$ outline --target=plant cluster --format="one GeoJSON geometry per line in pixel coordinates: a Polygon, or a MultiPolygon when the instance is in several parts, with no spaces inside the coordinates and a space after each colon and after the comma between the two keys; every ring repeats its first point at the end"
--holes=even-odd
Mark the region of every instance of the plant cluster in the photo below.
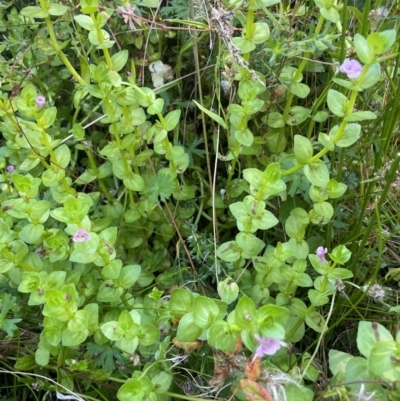
{"type": "MultiPolygon", "coordinates": [[[[9,4],[2,9],[2,30],[13,26],[0,49],[2,68],[0,104],[0,186],[0,326],[5,346],[3,372],[16,374],[34,391],[55,391],[58,399],[141,401],[149,400],[218,398],[248,400],[396,400],[400,378],[400,338],[370,317],[360,322],[351,349],[331,347],[345,317],[354,312],[366,296],[384,304],[389,316],[396,315],[398,307],[384,302],[385,292],[379,283],[379,262],[367,279],[358,263],[374,229],[381,228],[380,212],[391,191],[400,157],[396,155],[372,215],[367,212],[377,179],[363,181],[351,168],[361,160],[363,136],[380,127],[382,135],[369,143],[375,153],[374,173],[383,168],[382,158],[390,154],[400,101],[396,85],[400,82],[398,20],[394,17],[386,27],[377,7],[368,22],[369,6],[363,12],[335,0],[319,0],[292,5],[275,0],[229,0],[211,4],[175,1],[163,9],[158,0],[102,2],[98,0],[55,2],[40,0],[34,5],[9,4]],[[388,93],[386,120],[370,104],[383,89],[388,93]],[[349,23],[349,10],[360,23],[359,30],[349,23]],[[323,341],[332,350],[324,352],[323,341]]],[[[380,233],[377,259],[381,260],[383,241],[380,233]]]]}

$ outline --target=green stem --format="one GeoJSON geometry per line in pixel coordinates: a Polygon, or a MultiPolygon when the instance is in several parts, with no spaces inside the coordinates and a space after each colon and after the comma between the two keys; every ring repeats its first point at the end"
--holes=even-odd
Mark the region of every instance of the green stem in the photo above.
{"type": "MultiPolygon", "coordinates": [[[[91,168],[96,176],[98,177],[99,173],[97,166],[92,153],[90,149],[86,148],[86,153],[88,157],[90,164],[91,168]]],[[[107,200],[111,202],[113,199],[110,194],[102,179],[98,178],[97,179],[97,180],[102,191],[105,196],[106,196],[107,200]]]]}
{"type": "Polygon", "coordinates": [[[36,270],[22,261],[18,262],[15,262],[15,258],[13,254],[5,248],[4,247],[1,251],[4,256],[6,256],[9,261],[13,262],[16,266],[20,267],[25,270],[31,272],[36,270]]]}
{"type": "MultiPolygon", "coordinates": [[[[247,13],[246,30],[245,40],[250,41],[252,37],[253,28],[254,24],[254,11],[253,9],[249,9],[247,13]]],[[[246,61],[249,61],[250,57],[250,52],[245,54],[243,56],[246,61]]],[[[254,0],[250,0],[248,4],[249,7],[253,5],[254,4],[254,0]]]]}
{"type": "MultiPolygon", "coordinates": [[[[42,130],[42,136],[43,142],[45,145],[50,154],[51,158],[51,159],[57,167],[57,168],[62,169],[58,160],[55,154],[47,137],[46,131],[42,130]]],[[[72,194],[73,192],[66,180],[65,176],[60,179],[60,180],[67,194],[72,194]]],[[[52,166],[48,166],[49,169],[52,166]]]]}
{"type": "MultiPolygon", "coordinates": [[[[305,54],[292,80],[293,83],[297,83],[297,82],[301,77],[303,71],[307,64],[308,60],[311,54],[311,50],[305,53],[305,54]]],[[[294,93],[289,93],[284,110],[283,115],[283,120],[286,122],[289,114],[294,96],[294,93]]],[[[314,33],[316,35],[320,34],[324,20],[324,16],[320,15],[317,26],[314,33]]],[[[284,136],[285,130],[285,126],[283,126],[279,133],[279,137],[277,143],[277,148],[279,149],[284,136]]]]}
{"type": "MultiPolygon", "coordinates": [[[[132,172],[128,163],[125,153],[121,148],[121,143],[120,138],[118,132],[118,128],[115,121],[114,120],[114,113],[109,101],[107,97],[106,96],[103,100],[103,101],[107,107],[109,114],[113,121],[112,124],[114,136],[116,142],[118,147],[120,150],[121,159],[123,163],[125,175],[129,176],[132,172]]],[[[129,193],[130,201],[132,208],[136,207],[135,206],[135,203],[133,197],[132,191],[127,189],[129,193]]]]}
{"type": "MultiPolygon", "coordinates": [[[[72,75],[82,86],[86,86],[86,83],[83,78],[79,75],[61,49],[59,45],[55,36],[52,24],[50,17],[45,17],[45,21],[52,45],[57,55],[61,60],[72,75]]],[[[39,0],[42,7],[43,9],[43,0],[39,0]]]]}
{"type": "MultiPolygon", "coordinates": [[[[343,135],[348,122],[343,119],[338,130],[335,134],[332,140],[335,144],[343,135]]],[[[346,115],[350,115],[354,107],[358,92],[354,90],[352,90],[347,109],[346,110],[346,115]]],[[[311,158],[308,160],[307,164],[313,163],[322,158],[330,150],[325,147],[311,158]]],[[[281,173],[282,176],[286,176],[290,175],[303,168],[306,164],[299,164],[281,173]]],[[[366,65],[364,69],[368,69],[366,65]]]]}
{"type": "MultiPolygon", "coordinates": [[[[104,38],[103,33],[96,20],[94,13],[91,13],[90,15],[94,24],[95,24],[98,37],[101,44],[105,42],[104,38]]],[[[113,69],[113,66],[111,58],[109,52],[107,48],[103,48],[103,51],[108,68],[111,70],[113,69]]]]}
{"type": "Polygon", "coordinates": [[[286,338],[290,338],[293,336],[304,321],[306,316],[307,316],[313,312],[314,312],[315,308],[313,305],[310,305],[307,310],[304,317],[300,318],[299,319],[295,325],[294,325],[290,331],[286,336],[286,338]]]}

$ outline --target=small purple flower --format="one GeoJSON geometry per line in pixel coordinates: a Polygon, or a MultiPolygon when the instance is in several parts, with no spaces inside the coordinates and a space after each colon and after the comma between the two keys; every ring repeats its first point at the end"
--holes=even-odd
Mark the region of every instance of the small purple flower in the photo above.
{"type": "Polygon", "coordinates": [[[339,68],[339,71],[347,75],[347,77],[351,79],[355,79],[358,78],[361,73],[362,69],[362,65],[356,60],[345,59],[343,63],[339,68]]]}
{"type": "Polygon", "coordinates": [[[86,230],[82,229],[78,229],[78,230],[74,236],[73,239],[74,242],[84,242],[90,240],[90,235],[86,230]]]}
{"type": "Polygon", "coordinates": [[[318,256],[322,263],[327,263],[325,256],[325,255],[328,251],[328,249],[321,246],[322,247],[318,247],[316,251],[317,256],[318,256]]]}
{"type": "Polygon", "coordinates": [[[266,355],[274,355],[282,346],[286,346],[286,343],[280,340],[279,340],[272,338],[267,337],[261,338],[259,335],[255,334],[254,336],[257,341],[259,345],[256,350],[256,357],[257,355],[260,359],[261,358],[266,355]]]}
{"type": "Polygon", "coordinates": [[[37,96],[35,99],[38,110],[39,109],[43,108],[46,102],[46,101],[45,97],[41,96],[37,96]]]}
{"type": "Polygon", "coordinates": [[[10,173],[12,173],[14,171],[15,167],[12,165],[10,165],[6,167],[7,171],[10,173]]]}

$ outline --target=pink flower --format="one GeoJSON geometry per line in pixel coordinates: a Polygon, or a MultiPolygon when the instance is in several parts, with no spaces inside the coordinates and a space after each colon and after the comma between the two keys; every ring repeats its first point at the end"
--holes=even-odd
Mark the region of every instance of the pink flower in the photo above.
{"type": "Polygon", "coordinates": [[[38,110],[39,109],[43,108],[46,102],[46,99],[42,96],[37,96],[35,99],[38,110]]]}
{"type": "Polygon", "coordinates": [[[254,336],[257,341],[259,345],[256,350],[256,357],[257,355],[260,359],[261,358],[266,355],[274,355],[282,346],[286,346],[286,343],[280,340],[275,339],[267,337],[261,338],[259,335],[255,334],[254,336]]]}
{"type": "Polygon", "coordinates": [[[322,247],[318,247],[316,251],[317,256],[318,256],[322,263],[327,263],[325,256],[325,255],[328,251],[328,249],[321,246],[322,247]]]}
{"type": "Polygon", "coordinates": [[[353,79],[358,78],[361,73],[362,69],[362,65],[356,60],[345,59],[343,63],[339,68],[339,71],[347,75],[348,78],[353,79]]]}
{"type": "Polygon", "coordinates": [[[6,167],[7,171],[10,173],[12,173],[14,171],[15,167],[12,165],[10,165],[6,167]]]}
{"type": "Polygon", "coordinates": [[[125,9],[124,7],[120,6],[117,7],[117,13],[121,14],[125,23],[129,26],[131,30],[136,30],[134,23],[135,22],[140,24],[140,21],[134,13],[135,7],[133,7],[129,4],[127,4],[125,9]]]}
{"type": "Polygon", "coordinates": [[[90,240],[90,235],[86,230],[82,229],[78,229],[78,230],[74,236],[73,239],[74,242],[84,242],[90,240]]]}

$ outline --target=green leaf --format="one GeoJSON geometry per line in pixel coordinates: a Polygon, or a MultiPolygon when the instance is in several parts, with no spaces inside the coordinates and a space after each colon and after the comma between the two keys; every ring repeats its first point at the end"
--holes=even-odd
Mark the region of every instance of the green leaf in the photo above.
{"type": "Polygon", "coordinates": [[[111,58],[113,69],[114,71],[118,72],[126,65],[129,55],[129,54],[128,50],[122,50],[122,51],[115,53],[111,58]]]}
{"type": "Polygon", "coordinates": [[[314,185],[325,188],[329,181],[330,180],[329,175],[329,171],[325,163],[320,160],[315,161],[315,162],[308,164],[304,166],[304,173],[308,180],[314,185]]]}
{"type": "Polygon", "coordinates": [[[176,189],[176,185],[174,181],[169,174],[159,173],[159,174],[150,178],[146,188],[142,191],[144,195],[149,195],[149,199],[153,202],[156,203],[160,200],[164,202],[173,194],[176,189]]]}
{"type": "Polygon", "coordinates": [[[78,310],[75,315],[68,323],[68,329],[72,332],[80,332],[87,329],[88,325],[88,315],[86,310],[78,310]]]}
{"type": "Polygon", "coordinates": [[[121,271],[122,265],[122,261],[118,260],[114,260],[110,263],[105,265],[102,270],[102,277],[107,280],[116,280],[119,276],[121,271]]]}
{"type": "Polygon", "coordinates": [[[132,173],[122,180],[126,188],[132,191],[136,191],[139,192],[144,190],[146,186],[144,181],[142,177],[140,175],[133,173],[132,173]]]}
{"type": "Polygon", "coordinates": [[[256,47],[254,43],[244,37],[234,37],[232,40],[233,45],[242,53],[244,53],[244,54],[252,52],[256,47]]]}
{"type": "Polygon", "coordinates": [[[181,113],[181,112],[182,111],[177,109],[170,112],[164,117],[164,122],[163,120],[162,126],[165,130],[170,131],[174,130],[177,125],[178,125],[181,113]]]}
{"type": "Polygon", "coordinates": [[[387,52],[393,45],[396,39],[396,30],[389,30],[381,32],[373,32],[367,36],[367,43],[371,52],[377,55],[387,52]]]}
{"type": "Polygon", "coordinates": [[[194,301],[194,297],[192,293],[188,290],[183,288],[177,288],[172,291],[170,302],[170,307],[172,315],[177,317],[181,317],[192,310],[193,303],[194,301]]]}
{"type": "Polygon", "coordinates": [[[330,279],[336,280],[337,279],[347,279],[353,277],[353,273],[350,270],[342,268],[335,268],[335,269],[327,274],[327,277],[330,279]]]}
{"type": "Polygon", "coordinates": [[[60,16],[64,14],[69,11],[69,8],[67,6],[60,4],[55,3],[51,3],[50,6],[50,8],[48,10],[48,14],[54,16],[60,16]]]}
{"type": "Polygon", "coordinates": [[[79,15],[74,16],[74,20],[83,28],[87,30],[92,31],[96,30],[96,26],[91,17],[86,15],[79,14],[79,15]]]}
{"type": "Polygon", "coordinates": [[[139,89],[141,90],[136,90],[134,95],[136,100],[140,106],[148,108],[156,99],[156,96],[152,90],[146,87],[143,87],[139,89]]]}
{"type": "Polygon", "coordinates": [[[354,46],[358,57],[363,64],[367,64],[372,63],[375,57],[374,54],[371,50],[366,39],[361,35],[357,33],[354,38],[354,46]]]}
{"type": "Polygon", "coordinates": [[[350,258],[351,256],[351,252],[347,247],[343,245],[339,245],[333,249],[332,253],[329,253],[330,258],[335,262],[338,264],[342,265],[346,263],[350,258]]]}
{"type": "MultiPolygon", "coordinates": [[[[147,109],[148,114],[153,115],[157,114],[162,112],[164,105],[164,99],[161,98],[157,98],[147,109]]],[[[163,128],[167,131],[169,130],[163,124],[163,128]]],[[[173,122],[171,118],[171,126],[173,125],[174,121],[173,122]]],[[[180,111],[179,110],[175,110],[175,112],[178,111],[180,115],[180,111]]],[[[179,120],[179,115],[178,117],[178,122],[179,120]]]]}
{"type": "Polygon", "coordinates": [[[208,344],[212,347],[225,352],[232,351],[235,349],[236,344],[238,336],[237,332],[232,331],[230,325],[226,322],[222,320],[218,320],[212,324],[208,332],[208,344]]]}
{"type": "Polygon", "coordinates": [[[321,216],[328,221],[332,218],[334,211],[334,210],[331,204],[327,202],[320,202],[314,204],[314,210],[321,216]]]}
{"type": "Polygon", "coordinates": [[[303,136],[299,135],[295,135],[294,140],[294,153],[296,158],[300,164],[306,164],[311,157],[313,156],[313,147],[311,141],[307,138],[303,136]]]}
{"type": "Polygon", "coordinates": [[[305,321],[308,326],[312,329],[318,333],[322,333],[325,325],[325,320],[318,312],[314,311],[306,316],[305,321]]]}
{"type": "Polygon", "coordinates": [[[162,394],[168,391],[172,383],[172,381],[173,377],[171,373],[168,373],[163,371],[158,374],[150,378],[154,388],[154,392],[157,394],[162,394]]]}
{"type": "Polygon", "coordinates": [[[329,116],[328,112],[324,110],[325,111],[318,111],[312,119],[317,122],[321,123],[326,121],[329,116]]]}
{"type": "Polygon", "coordinates": [[[221,126],[225,129],[227,129],[226,123],[225,122],[221,117],[209,110],[204,107],[200,104],[194,100],[193,101],[197,107],[211,118],[221,126]]]}
{"type": "Polygon", "coordinates": [[[398,344],[394,341],[390,339],[381,339],[373,345],[368,360],[368,369],[378,377],[387,382],[396,382],[400,380],[400,362],[398,358],[398,344]]]}
{"type": "Polygon", "coordinates": [[[291,126],[300,124],[304,122],[309,116],[311,112],[311,110],[310,109],[299,106],[293,106],[295,107],[291,107],[286,123],[291,126]]]}
{"type": "Polygon", "coordinates": [[[127,265],[122,268],[119,278],[120,286],[125,289],[127,289],[133,286],[139,278],[141,271],[141,266],[139,265],[127,265]]]}
{"type": "Polygon", "coordinates": [[[149,397],[153,389],[153,386],[149,378],[140,371],[135,371],[131,379],[126,380],[124,384],[120,388],[118,391],[117,396],[120,401],[135,401],[154,400],[154,397],[149,397]]]}
{"type": "Polygon", "coordinates": [[[112,85],[117,88],[121,86],[122,79],[120,75],[115,71],[108,71],[107,74],[109,80],[112,85]]]}
{"type": "Polygon", "coordinates": [[[332,151],[334,151],[335,147],[335,145],[331,138],[327,134],[323,133],[320,133],[318,137],[318,141],[325,147],[329,150],[332,151]]]}
{"type": "Polygon", "coordinates": [[[293,83],[289,85],[288,90],[291,93],[295,95],[300,98],[304,98],[307,97],[310,92],[310,87],[304,84],[300,83],[293,83]]]}
{"type": "Polygon", "coordinates": [[[6,222],[2,219],[0,221],[0,244],[6,244],[9,242],[11,234],[11,231],[9,227],[6,222]]]}
{"type": "MultiPolygon", "coordinates": [[[[64,169],[68,166],[70,162],[71,154],[68,145],[64,144],[60,146],[54,151],[54,154],[55,158],[54,162],[56,162],[58,166],[59,166],[64,169]]],[[[52,160],[53,161],[53,157],[52,160]]]]}
{"type": "Polygon", "coordinates": [[[265,246],[265,243],[261,239],[257,238],[254,234],[241,232],[236,235],[236,242],[238,246],[242,249],[241,256],[246,259],[249,259],[253,257],[258,255],[265,246]]]}
{"type": "Polygon", "coordinates": [[[23,8],[20,12],[22,16],[29,18],[45,18],[49,16],[49,14],[40,7],[34,6],[30,6],[23,8]]]}
{"type": "Polygon", "coordinates": [[[29,354],[24,356],[17,359],[15,364],[14,367],[17,371],[30,371],[34,369],[36,367],[35,356],[34,354],[29,354]]]}
{"type": "Polygon", "coordinates": [[[237,299],[239,292],[239,287],[235,281],[230,278],[228,278],[223,281],[218,282],[218,293],[222,301],[229,305],[237,299]]]}
{"type": "Polygon", "coordinates": [[[53,124],[56,119],[57,115],[57,108],[53,107],[48,107],[44,112],[37,120],[38,125],[43,128],[45,129],[49,128],[53,124]]]}
{"type": "Polygon", "coordinates": [[[41,224],[30,224],[32,223],[25,225],[19,234],[19,238],[23,241],[29,244],[34,244],[39,242],[41,238],[44,231],[44,226],[41,224]]]}
{"type": "Polygon", "coordinates": [[[110,321],[103,324],[102,324],[100,328],[103,334],[109,339],[113,341],[118,341],[122,339],[124,335],[124,331],[118,323],[118,322],[114,321],[110,321]]]}
{"type": "Polygon", "coordinates": [[[46,170],[42,175],[43,184],[48,187],[51,187],[58,183],[61,179],[65,177],[65,171],[55,166],[52,166],[52,167],[46,170]]]}
{"type": "Polygon", "coordinates": [[[285,121],[282,114],[278,112],[272,112],[268,114],[267,124],[269,127],[276,128],[280,128],[285,126],[285,121]]]}
{"type": "Polygon", "coordinates": [[[235,241],[230,241],[220,245],[217,251],[217,256],[221,259],[227,262],[234,262],[240,258],[240,249],[237,245],[235,241]]]}
{"type": "Polygon", "coordinates": [[[150,324],[146,323],[142,324],[141,325],[138,334],[139,343],[143,346],[148,346],[152,345],[156,343],[160,337],[160,331],[154,326],[150,324]]]}
{"type": "Polygon", "coordinates": [[[157,8],[159,6],[160,0],[144,0],[144,4],[146,7],[153,8],[157,8]]]}
{"type": "Polygon", "coordinates": [[[333,8],[320,8],[320,12],[323,17],[327,20],[331,22],[336,24],[339,20],[340,22],[340,16],[337,10],[332,7],[333,8]]]}
{"type": "Polygon", "coordinates": [[[350,122],[354,122],[367,120],[376,119],[377,117],[378,116],[374,113],[369,111],[356,111],[358,112],[354,112],[344,118],[345,121],[350,122]]]}
{"type": "Polygon", "coordinates": [[[393,337],[389,331],[382,325],[378,323],[364,321],[360,321],[358,325],[357,340],[357,345],[358,349],[363,356],[368,359],[370,356],[372,348],[378,341],[385,340],[393,340],[393,337]]]}
{"type": "MultiPolygon", "coordinates": [[[[252,99],[250,100],[246,100],[242,101],[242,108],[238,105],[232,104],[229,106],[237,106],[243,110],[244,114],[248,116],[252,115],[256,113],[262,109],[264,105],[264,102],[260,99],[252,99]]],[[[236,112],[231,112],[234,113],[236,112]]]]}
{"type": "Polygon", "coordinates": [[[345,381],[349,383],[355,383],[348,386],[354,394],[358,394],[362,393],[366,395],[368,394],[368,397],[373,396],[374,401],[388,401],[387,393],[380,384],[376,383],[377,376],[372,373],[368,368],[368,363],[366,359],[361,357],[352,357],[345,366],[345,374],[346,376],[345,381]]]}
{"type": "Polygon", "coordinates": [[[80,0],[81,10],[84,14],[88,14],[95,13],[97,10],[98,12],[98,0],[80,0]]]}
{"type": "Polygon", "coordinates": [[[194,341],[199,338],[203,331],[203,329],[199,327],[195,324],[193,313],[187,313],[180,319],[177,331],[177,340],[183,342],[189,342],[194,341]]]}
{"type": "Polygon", "coordinates": [[[330,349],[328,353],[329,363],[329,368],[333,375],[337,375],[340,373],[344,374],[346,370],[346,365],[351,358],[353,358],[353,356],[347,353],[346,353],[332,349],[330,349]]]}
{"type": "Polygon", "coordinates": [[[251,77],[247,77],[246,79],[242,79],[239,84],[238,94],[239,98],[243,101],[247,101],[255,99],[257,95],[258,95],[266,90],[266,88],[264,84],[259,81],[265,82],[265,79],[263,75],[259,73],[257,75],[260,81],[256,80],[251,77]]]}
{"type": "Polygon", "coordinates": [[[97,298],[98,301],[103,302],[114,302],[120,300],[120,298],[123,293],[123,288],[118,286],[115,286],[112,280],[108,280],[104,282],[103,282],[100,287],[98,291],[97,298]]]}
{"type": "MultiPolygon", "coordinates": [[[[258,309],[257,314],[257,323],[261,330],[263,336],[269,336],[274,337],[274,335],[270,335],[265,331],[277,325],[281,326],[285,326],[289,316],[289,310],[285,307],[274,305],[265,305],[258,309]]],[[[274,338],[280,338],[278,336],[274,338]]]]}
{"type": "Polygon", "coordinates": [[[361,126],[356,123],[350,123],[346,125],[344,130],[338,138],[337,133],[339,130],[339,126],[337,125],[330,130],[329,135],[332,140],[336,146],[341,147],[348,147],[355,143],[359,139],[361,131],[361,126]]]}
{"type": "Polygon", "coordinates": [[[366,89],[371,87],[377,83],[381,78],[381,68],[379,64],[380,63],[374,63],[368,67],[367,73],[362,77],[359,80],[359,87],[362,89],[366,89]]]}
{"type": "Polygon", "coordinates": [[[329,198],[334,199],[336,199],[342,196],[346,191],[348,187],[347,185],[342,183],[338,183],[336,180],[332,179],[333,180],[330,180],[326,188],[329,198]]]}
{"type": "Polygon", "coordinates": [[[38,365],[43,366],[45,366],[49,364],[50,358],[50,352],[42,348],[38,348],[35,353],[35,361],[38,365]]]}
{"type": "Polygon", "coordinates": [[[198,296],[194,301],[193,310],[193,318],[195,325],[202,329],[206,329],[210,327],[213,323],[215,321],[219,318],[220,310],[217,304],[211,299],[207,297],[202,296],[198,296]]]}
{"type": "Polygon", "coordinates": [[[85,132],[83,128],[80,124],[75,123],[73,126],[72,131],[72,133],[75,139],[79,140],[79,141],[84,139],[85,137],[85,132]]]}
{"type": "Polygon", "coordinates": [[[248,329],[255,325],[256,309],[253,300],[246,296],[243,296],[239,301],[235,309],[235,321],[238,326],[243,329],[248,329]]]}
{"type": "Polygon", "coordinates": [[[345,96],[341,93],[335,90],[331,89],[329,89],[327,97],[327,101],[328,107],[331,112],[337,116],[342,117],[345,115],[347,110],[349,101],[348,100],[346,96],[345,96]]]}
{"type": "Polygon", "coordinates": [[[250,146],[253,144],[254,138],[254,137],[251,131],[247,128],[246,129],[242,129],[236,130],[234,132],[236,140],[241,144],[245,146],[250,146]]]}
{"type": "MultiPolygon", "coordinates": [[[[268,24],[264,22],[255,22],[252,27],[252,31],[250,40],[255,44],[261,44],[263,43],[269,38],[270,34],[270,30],[268,24]]],[[[245,34],[245,29],[244,32],[245,34]]]]}
{"type": "Polygon", "coordinates": [[[315,307],[321,306],[325,305],[329,303],[329,297],[313,289],[310,289],[308,292],[308,296],[312,305],[315,307]]]}

